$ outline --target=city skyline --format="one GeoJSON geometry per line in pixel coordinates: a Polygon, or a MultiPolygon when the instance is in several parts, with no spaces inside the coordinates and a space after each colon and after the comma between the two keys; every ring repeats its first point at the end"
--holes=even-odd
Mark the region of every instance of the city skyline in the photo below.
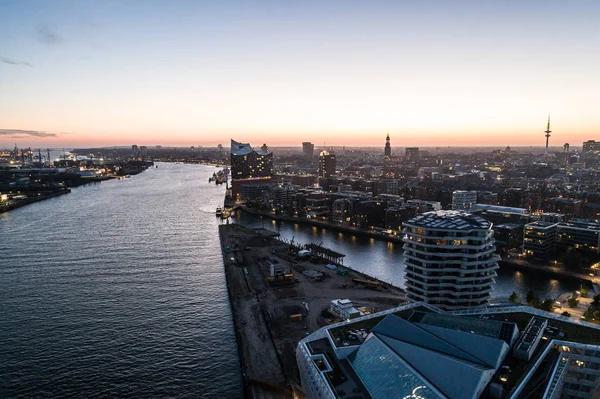
{"type": "Polygon", "coordinates": [[[0,146],[69,147],[128,145],[225,145],[230,136],[255,144],[266,142],[271,146],[300,146],[303,140],[330,146],[382,146],[389,132],[393,147],[418,146],[544,146],[547,114],[552,114],[551,148],[568,143],[575,147],[600,132],[594,98],[600,90],[597,17],[600,4],[594,1],[452,2],[431,1],[409,4],[394,2],[310,2],[281,4],[265,1],[249,3],[234,1],[213,4],[182,1],[174,4],[163,2],[92,3],[31,1],[0,4],[0,10],[7,20],[0,26],[0,146]]]}

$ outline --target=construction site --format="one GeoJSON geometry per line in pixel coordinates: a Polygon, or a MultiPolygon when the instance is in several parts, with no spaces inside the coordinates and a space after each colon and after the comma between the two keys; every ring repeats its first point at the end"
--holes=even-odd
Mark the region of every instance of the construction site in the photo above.
{"type": "Polygon", "coordinates": [[[405,302],[403,291],[342,266],[344,255],[315,244],[302,244],[278,240],[278,234],[265,229],[251,229],[235,224],[219,226],[229,296],[233,314],[245,388],[245,398],[260,398],[303,397],[295,356],[295,352],[298,341],[310,333],[328,324],[395,307],[405,302]]]}

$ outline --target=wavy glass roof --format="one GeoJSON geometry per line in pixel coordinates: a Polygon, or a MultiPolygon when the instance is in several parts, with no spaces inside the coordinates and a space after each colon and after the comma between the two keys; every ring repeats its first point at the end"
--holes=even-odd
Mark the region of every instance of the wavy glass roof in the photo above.
{"type": "Polygon", "coordinates": [[[236,155],[246,155],[252,152],[253,150],[249,143],[241,143],[234,140],[231,140],[231,154],[236,155]]]}

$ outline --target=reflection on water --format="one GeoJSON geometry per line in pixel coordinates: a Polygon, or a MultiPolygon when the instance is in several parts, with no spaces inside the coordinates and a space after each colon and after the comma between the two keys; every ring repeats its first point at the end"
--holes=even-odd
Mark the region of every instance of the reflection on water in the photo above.
{"type": "MultiPolygon", "coordinates": [[[[294,238],[295,242],[305,244],[312,242],[319,244],[322,240],[322,245],[347,255],[344,259],[344,264],[352,268],[397,286],[404,288],[404,258],[401,244],[375,240],[371,238],[353,235],[349,233],[342,233],[317,227],[289,222],[276,222],[266,223],[257,216],[241,213],[235,222],[254,228],[261,227],[270,228],[278,232],[284,238],[288,240],[294,238]]],[[[509,269],[499,269],[495,284],[493,296],[499,300],[508,298],[515,291],[524,298],[530,288],[542,298],[555,297],[564,292],[573,291],[580,288],[580,283],[576,280],[559,280],[534,271],[520,271],[509,269]]]]}

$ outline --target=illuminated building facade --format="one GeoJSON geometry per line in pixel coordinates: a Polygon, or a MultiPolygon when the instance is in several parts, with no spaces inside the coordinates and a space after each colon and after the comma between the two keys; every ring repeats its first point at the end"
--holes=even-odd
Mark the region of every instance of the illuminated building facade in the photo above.
{"type": "Polygon", "coordinates": [[[256,151],[247,143],[240,143],[231,139],[231,176],[233,180],[240,179],[263,178],[272,176],[273,164],[273,154],[267,150],[263,149],[256,151]]]}
{"type": "Polygon", "coordinates": [[[556,248],[561,251],[565,251],[571,248],[581,251],[600,253],[600,223],[594,220],[578,219],[572,219],[568,222],[562,222],[557,225],[556,242],[556,248]]]}
{"type": "Polygon", "coordinates": [[[523,248],[526,253],[537,255],[550,253],[555,251],[555,245],[557,230],[557,223],[554,223],[539,221],[527,224],[524,228],[523,248]]]}
{"type": "Polygon", "coordinates": [[[318,176],[325,178],[335,175],[336,171],[336,158],[335,154],[331,154],[325,150],[320,153],[319,157],[318,172],[318,176]]]}
{"type": "Polygon", "coordinates": [[[422,301],[440,308],[449,310],[486,307],[490,298],[495,281],[498,257],[495,252],[492,224],[479,216],[459,211],[435,211],[420,215],[404,223],[404,242],[407,297],[415,301],[422,301]]]}

